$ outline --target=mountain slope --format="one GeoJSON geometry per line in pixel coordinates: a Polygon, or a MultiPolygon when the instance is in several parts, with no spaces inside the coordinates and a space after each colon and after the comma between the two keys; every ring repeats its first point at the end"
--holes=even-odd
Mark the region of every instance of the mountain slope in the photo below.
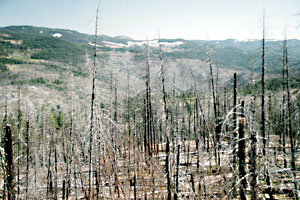
{"type": "MultiPolygon", "coordinates": [[[[41,95],[51,97],[48,101],[55,97],[57,104],[63,103],[64,99],[63,95],[69,95],[71,87],[76,98],[84,100],[88,96],[90,89],[90,79],[94,41],[94,36],[80,33],[72,30],[56,29],[28,26],[12,26],[0,28],[0,55],[1,85],[9,85],[9,89],[16,92],[16,86],[21,84],[26,88],[31,99],[37,98],[41,95]]],[[[173,87],[173,75],[175,80],[174,88],[178,91],[184,91],[190,89],[195,80],[200,89],[207,88],[209,72],[207,51],[209,51],[214,65],[214,76],[218,75],[221,85],[231,79],[234,72],[238,72],[239,80],[249,80],[251,73],[255,78],[260,74],[261,53],[260,40],[239,41],[232,39],[221,41],[210,41],[175,39],[161,39],[164,61],[166,85],[170,91],[173,87]]],[[[107,95],[109,91],[112,73],[121,94],[127,88],[126,81],[128,71],[130,73],[131,93],[136,94],[144,90],[146,51],[145,45],[147,41],[134,40],[124,36],[112,37],[103,35],[98,37],[97,46],[97,86],[99,95],[107,95]]],[[[282,41],[267,41],[266,63],[267,67],[267,77],[279,77],[281,68],[282,41]]],[[[148,41],[150,49],[152,88],[160,90],[159,45],[158,40],[148,41]]],[[[299,73],[298,56],[300,52],[300,40],[289,40],[289,57],[292,74],[299,73]]]]}

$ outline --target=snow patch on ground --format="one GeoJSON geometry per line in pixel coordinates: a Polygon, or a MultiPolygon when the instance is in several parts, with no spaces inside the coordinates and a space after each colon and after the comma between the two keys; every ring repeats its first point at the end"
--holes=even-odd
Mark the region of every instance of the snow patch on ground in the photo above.
{"type": "MultiPolygon", "coordinates": [[[[89,45],[94,46],[95,46],[95,43],[89,42],[89,45]]],[[[101,45],[96,45],[98,47],[101,45]]]]}
{"type": "Polygon", "coordinates": [[[116,43],[107,41],[103,41],[103,43],[104,43],[108,46],[112,48],[118,48],[123,47],[127,47],[127,45],[120,43],[116,43]]]}
{"type": "Polygon", "coordinates": [[[51,36],[56,37],[60,38],[62,35],[61,33],[60,33],[56,33],[51,36]]]}
{"type": "Polygon", "coordinates": [[[161,42],[160,44],[164,46],[175,47],[173,46],[178,46],[184,44],[184,42],[180,41],[176,41],[178,42],[161,42]]]}
{"type": "Polygon", "coordinates": [[[266,39],[266,41],[281,41],[283,40],[275,39],[271,39],[273,38],[269,39],[266,39]]]}
{"type": "MultiPolygon", "coordinates": [[[[151,48],[152,47],[158,48],[159,46],[159,40],[152,40],[148,41],[128,41],[127,44],[111,42],[107,41],[103,41],[104,45],[111,48],[120,48],[125,47],[140,46],[147,45],[147,42],[151,48]]],[[[161,45],[164,47],[173,47],[178,46],[183,44],[185,43],[181,41],[178,41],[174,42],[160,42],[160,46],[161,45]]],[[[95,46],[95,44],[91,42],[89,42],[89,45],[94,46],[95,46]]],[[[97,47],[99,46],[101,45],[97,45],[97,47]]]]}
{"type": "MultiPolygon", "coordinates": [[[[132,46],[142,46],[147,44],[148,43],[150,47],[159,47],[159,41],[157,40],[150,40],[152,41],[147,41],[133,42],[129,41],[127,46],[129,47],[132,46]]],[[[160,43],[162,46],[173,47],[183,44],[183,42],[181,41],[178,41],[174,42],[160,42],[160,43]]]]}
{"type": "MultiPolygon", "coordinates": [[[[237,40],[240,42],[254,42],[261,41],[261,39],[247,39],[243,40],[237,40]]],[[[269,38],[271,39],[265,39],[266,41],[270,42],[283,41],[279,39],[275,39],[269,38]]]]}

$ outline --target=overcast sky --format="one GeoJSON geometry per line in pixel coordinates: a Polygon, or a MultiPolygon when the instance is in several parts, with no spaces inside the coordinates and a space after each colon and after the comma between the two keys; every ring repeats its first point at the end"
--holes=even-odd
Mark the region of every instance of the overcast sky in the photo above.
{"type": "MultiPolygon", "coordinates": [[[[131,37],[135,39],[157,38],[158,29],[162,38],[205,39],[224,39],[233,38],[241,40],[246,39],[261,38],[262,25],[263,7],[265,7],[267,31],[267,37],[270,39],[282,39],[285,23],[287,24],[287,28],[288,38],[295,38],[300,39],[300,30],[297,25],[300,25],[300,16],[296,15],[300,12],[300,0],[102,0],[100,7],[100,15],[99,30],[100,34],[104,34],[112,36],[122,35],[131,37]]],[[[0,0],[0,26],[19,25],[28,25],[48,27],[73,29],[85,33],[93,33],[98,0],[0,0]]]]}

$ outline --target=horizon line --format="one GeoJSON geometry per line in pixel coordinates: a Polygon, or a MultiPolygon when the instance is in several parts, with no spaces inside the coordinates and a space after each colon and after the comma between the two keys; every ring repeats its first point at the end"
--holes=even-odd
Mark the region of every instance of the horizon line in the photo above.
{"type": "MultiPolygon", "coordinates": [[[[182,37],[164,37],[159,39],[170,39],[177,40],[196,41],[217,41],[234,40],[238,42],[245,42],[253,40],[254,41],[258,41],[263,39],[261,38],[255,38],[239,39],[235,38],[215,39],[203,39],[197,38],[189,39],[182,37]]],[[[12,24],[14,25],[2,26],[0,28],[17,27],[23,27],[21,26],[28,27],[40,28],[53,29],[58,29],[72,31],[79,32],[77,33],[93,36],[94,34],[73,29],[68,28],[56,27],[37,26],[28,24],[19,25],[17,24],[12,24]]],[[[148,40],[150,41],[159,40],[158,36],[154,37],[150,37],[148,36],[144,38],[146,39],[136,39],[133,37],[126,35],[116,35],[102,34],[97,35],[100,36],[108,36],[113,38],[118,37],[126,37],[132,40],[137,41],[144,41],[148,40]]],[[[270,41],[283,41],[286,39],[270,38],[265,38],[265,40],[270,41]]],[[[290,38],[286,40],[300,40],[300,38],[290,38]]]]}

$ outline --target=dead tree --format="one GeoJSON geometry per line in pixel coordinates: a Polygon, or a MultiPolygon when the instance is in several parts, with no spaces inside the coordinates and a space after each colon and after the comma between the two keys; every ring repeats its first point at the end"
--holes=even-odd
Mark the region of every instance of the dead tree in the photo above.
{"type": "Polygon", "coordinates": [[[285,73],[286,65],[286,60],[285,58],[286,54],[285,52],[286,40],[283,41],[283,46],[282,71],[282,95],[281,114],[281,118],[280,122],[281,126],[281,134],[280,134],[282,142],[282,147],[284,163],[284,168],[287,168],[286,153],[286,141],[285,143],[286,135],[286,71],[285,73]]]}
{"type": "MultiPolygon", "coordinates": [[[[113,128],[115,137],[114,144],[115,152],[113,160],[114,165],[115,189],[115,193],[116,191],[119,199],[120,197],[120,189],[119,185],[118,168],[118,163],[117,152],[119,152],[118,135],[118,127],[114,128],[114,130],[113,128]]],[[[114,105],[115,109],[114,114],[114,122],[116,125],[117,126],[118,124],[118,105],[117,84],[115,79],[114,84],[114,105]]],[[[121,152],[120,153],[121,155],[121,152]]]]}
{"type": "Polygon", "coordinates": [[[290,90],[289,79],[289,74],[288,55],[287,42],[285,39],[285,52],[286,76],[286,86],[287,94],[288,112],[288,126],[290,142],[291,154],[291,167],[293,172],[294,180],[294,185],[296,193],[295,195],[295,199],[298,200],[298,196],[296,172],[296,162],[294,137],[294,133],[292,125],[292,106],[290,90]]]}
{"type": "Polygon", "coordinates": [[[214,147],[215,159],[217,160],[216,165],[220,167],[221,163],[220,164],[219,153],[219,144],[221,129],[221,125],[219,122],[219,120],[217,108],[216,92],[215,90],[213,73],[212,64],[212,60],[209,54],[209,62],[210,70],[211,86],[213,98],[213,107],[214,111],[215,125],[214,147]]]}
{"type": "Polygon", "coordinates": [[[55,134],[51,132],[50,135],[51,133],[51,138],[49,142],[48,156],[47,177],[47,190],[46,197],[49,198],[49,195],[53,196],[53,182],[52,177],[51,160],[52,146],[54,142],[53,139],[53,134],[55,134]]]}
{"type": "Polygon", "coordinates": [[[20,199],[20,160],[21,158],[19,156],[21,156],[21,129],[22,119],[21,102],[21,87],[19,84],[18,91],[18,127],[18,133],[17,138],[18,136],[17,143],[17,148],[18,154],[19,159],[18,157],[17,177],[17,199],[20,199]]]}
{"type": "Polygon", "coordinates": [[[178,143],[177,150],[177,155],[176,170],[175,189],[174,200],[177,200],[178,199],[179,187],[179,176],[180,160],[180,146],[178,143]]]}
{"type": "Polygon", "coordinates": [[[251,146],[249,160],[249,165],[251,177],[250,185],[251,187],[251,200],[256,200],[257,198],[257,170],[256,172],[257,165],[256,161],[257,157],[257,135],[255,130],[253,130],[253,126],[255,115],[255,95],[251,101],[251,127],[250,131],[251,137],[250,135],[251,146]]]}
{"type": "Polygon", "coordinates": [[[263,19],[263,31],[262,48],[262,67],[261,82],[262,86],[261,101],[261,129],[263,140],[263,156],[267,155],[266,154],[266,143],[265,126],[265,84],[264,86],[265,78],[265,22],[264,20],[266,19],[263,19]]]}
{"type": "Polygon", "coordinates": [[[127,117],[128,133],[129,143],[128,152],[129,158],[129,162],[130,164],[131,156],[131,130],[130,115],[130,83],[129,72],[128,70],[127,79],[127,117]]]}
{"type": "Polygon", "coordinates": [[[14,172],[13,153],[13,140],[12,136],[11,125],[10,124],[6,124],[5,131],[4,145],[5,157],[5,164],[6,178],[5,176],[6,182],[8,195],[7,196],[9,200],[14,200],[15,198],[15,185],[14,180],[15,180],[14,176],[14,172]]]}
{"type": "Polygon", "coordinates": [[[239,189],[240,199],[242,200],[246,200],[246,188],[247,184],[246,179],[246,140],[245,136],[246,132],[246,121],[244,113],[244,101],[242,101],[241,108],[241,115],[239,121],[239,128],[238,132],[239,132],[238,152],[239,162],[239,171],[240,185],[239,189]]]}
{"type": "Polygon", "coordinates": [[[152,108],[151,99],[151,95],[150,68],[150,54],[149,45],[147,42],[146,63],[146,126],[146,133],[148,142],[147,145],[147,150],[149,155],[152,156],[153,150],[153,146],[154,140],[153,142],[153,137],[152,116],[152,108]]]}
{"type": "Polygon", "coordinates": [[[57,162],[58,164],[57,155],[57,135],[54,137],[56,137],[56,141],[54,145],[54,171],[55,169],[54,178],[54,198],[57,199],[58,191],[58,171],[57,162]]]}
{"type": "Polygon", "coordinates": [[[232,192],[233,190],[232,195],[234,199],[236,196],[236,190],[235,186],[236,182],[236,177],[235,173],[236,169],[236,148],[237,130],[236,132],[237,124],[237,88],[237,80],[236,73],[234,73],[234,83],[233,105],[233,139],[232,143],[233,153],[232,173],[233,173],[232,192]]]}
{"type": "Polygon", "coordinates": [[[90,199],[92,196],[92,190],[91,192],[92,186],[92,155],[93,137],[93,130],[94,126],[93,122],[94,118],[94,110],[95,92],[95,88],[96,70],[96,66],[97,48],[97,39],[98,13],[99,8],[100,4],[100,0],[96,11],[96,18],[95,31],[95,35],[94,54],[93,72],[92,79],[92,88],[91,105],[90,124],[90,137],[89,156],[89,187],[88,194],[90,199]]]}
{"type": "Polygon", "coordinates": [[[170,200],[171,200],[172,196],[171,192],[171,188],[170,171],[170,166],[169,168],[170,163],[169,158],[170,160],[170,137],[168,123],[168,111],[166,99],[165,82],[164,76],[164,72],[163,57],[161,44],[159,42],[160,54],[160,58],[161,76],[162,83],[163,97],[164,106],[165,124],[165,133],[167,142],[166,143],[166,164],[165,162],[166,171],[167,185],[168,195],[167,199],[170,200]]]}
{"type": "MultiPolygon", "coordinates": [[[[266,161],[266,145],[267,141],[265,131],[265,87],[265,16],[263,16],[263,29],[262,48],[262,67],[261,82],[262,86],[261,99],[261,128],[263,143],[263,147],[262,151],[263,153],[263,157],[266,161]]],[[[273,198],[271,187],[271,183],[268,168],[268,163],[265,163],[264,168],[264,177],[266,181],[267,187],[266,191],[270,198],[272,200],[273,198]]]]}
{"type": "Polygon", "coordinates": [[[41,166],[43,166],[46,164],[44,163],[45,159],[46,159],[44,153],[45,155],[45,106],[43,105],[41,109],[42,124],[40,125],[42,126],[41,129],[41,154],[42,154],[41,159],[41,166]]]}
{"type": "Polygon", "coordinates": [[[26,140],[25,139],[26,143],[26,183],[25,194],[27,200],[28,198],[28,192],[29,178],[29,174],[30,158],[30,123],[29,118],[26,122],[26,138],[25,136],[26,140]]]}

